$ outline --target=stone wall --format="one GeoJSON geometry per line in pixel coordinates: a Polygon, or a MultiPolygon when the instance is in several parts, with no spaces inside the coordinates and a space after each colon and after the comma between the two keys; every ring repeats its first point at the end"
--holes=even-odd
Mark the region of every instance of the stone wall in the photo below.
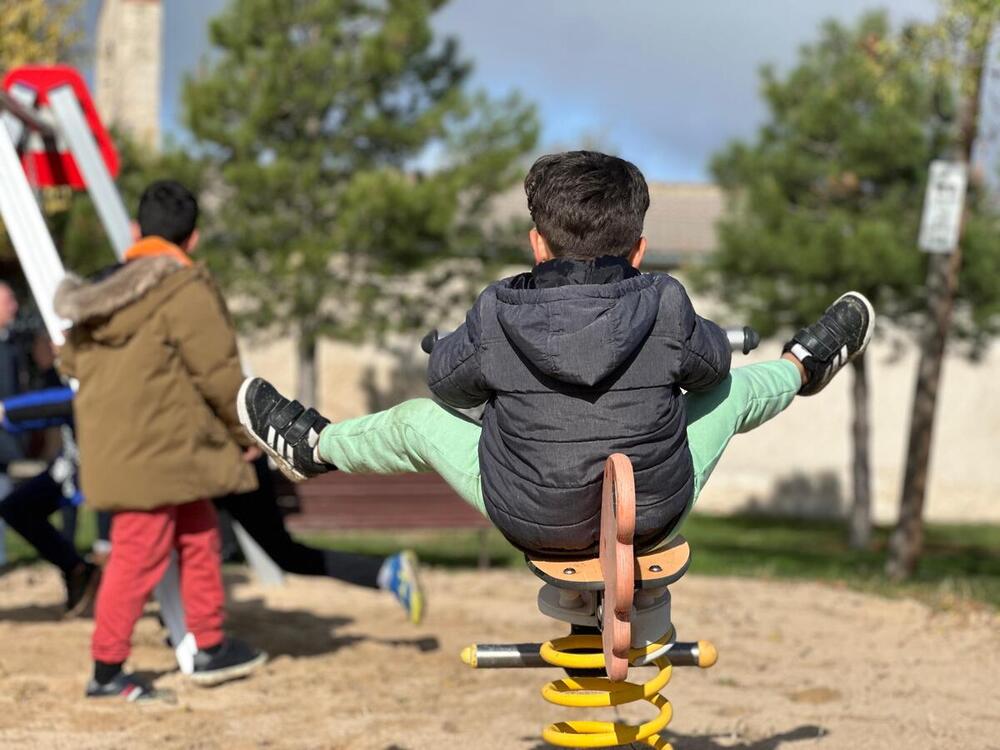
{"type": "Polygon", "coordinates": [[[104,0],[99,18],[96,42],[95,103],[104,123],[115,125],[131,135],[142,147],[155,150],[160,146],[160,93],[162,58],[162,7],[159,0],[104,0]]]}

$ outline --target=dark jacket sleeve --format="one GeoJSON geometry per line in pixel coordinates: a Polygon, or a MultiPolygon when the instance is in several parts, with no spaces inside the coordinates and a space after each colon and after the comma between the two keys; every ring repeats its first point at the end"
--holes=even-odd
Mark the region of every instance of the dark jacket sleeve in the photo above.
{"type": "MultiPolygon", "coordinates": [[[[466,321],[452,333],[438,340],[430,355],[427,375],[429,388],[436,397],[449,406],[461,409],[471,408],[482,404],[489,400],[491,392],[486,383],[480,365],[479,353],[482,328],[480,314],[482,295],[466,316],[466,321]]],[[[493,293],[488,289],[484,294],[493,293]]]]}
{"type": "Polygon", "coordinates": [[[236,442],[244,447],[251,442],[238,420],[236,398],[243,376],[238,353],[236,335],[223,298],[205,271],[197,277],[187,284],[164,306],[163,311],[167,318],[170,338],[176,347],[196,389],[221,422],[225,425],[236,442]]]}
{"type": "Polygon", "coordinates": [[[696,314],[689,298],[682,286],[678,282],[676,289],[677,298],[674,303],[679,305],[683,349],[678,386],[689,391],[704,391],[712,388],[727,378],[731,365],[731,348],[725,331],[715,323],[696,314]]]}

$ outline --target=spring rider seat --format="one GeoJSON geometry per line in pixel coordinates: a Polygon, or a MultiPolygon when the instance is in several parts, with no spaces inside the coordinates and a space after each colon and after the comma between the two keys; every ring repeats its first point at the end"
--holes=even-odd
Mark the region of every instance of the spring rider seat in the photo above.
{"type": "Polygon", "coordinates": [[[613,707],[644,700],[658,712],[653,718],[638,725],[621,722],[574,720],[549,724],[543,731],[543,739],[554,746],[577,748],[611,747],[637,743],[660,749],[672,747],[661,734],[672,718],[671,704],[661,693],[676,666],[712,667],[718,657],[715,647],[707,641],[677,643],[671,619],[669,585],[682,578],[690,562],[690,548],[682,536],[674,537],[666,546],[647,554],[635,555],[633,544],[635,525],[635,493],[632,466],[626,455],[614,454],[607,459],[604,476],[599,557],[578,559],[553,559],[525,556],[529,569],[544,581],[537,598],[541,613],[571,625],[571,634],[542,643],[512,644],[476,644],[462,651],[462,661],[474,668],[557,667],[566,670],[568,676],[549,682],[542,689],[542,698],[555,705],[577,708],[613,707]],[[628,681],[630,669],[648,667],[657,670],[651,679],[643,683],[628,681]]]}

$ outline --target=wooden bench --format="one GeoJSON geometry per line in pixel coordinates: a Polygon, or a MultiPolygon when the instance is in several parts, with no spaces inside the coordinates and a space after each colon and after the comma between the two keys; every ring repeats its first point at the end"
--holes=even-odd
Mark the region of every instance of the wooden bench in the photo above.
{"type": "Polygon", "coordinates": [[[486,568],[489,561],[485,543],[486,532],[493,527],[488,519],[463,500],[436,474],[362,475],[332,472],[301,483],[291,483],[278,473],[275,479],[279,503],[288,514],[287,523],[290,530],[307,533],[364,530],[404,531],[423,529],[476,529],[480,536],[479,565],[486,568]]]}

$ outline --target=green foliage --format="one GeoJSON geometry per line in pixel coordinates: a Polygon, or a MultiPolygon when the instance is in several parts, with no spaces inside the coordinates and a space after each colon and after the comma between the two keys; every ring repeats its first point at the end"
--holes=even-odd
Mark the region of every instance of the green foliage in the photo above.
{"type": "Polygon", "coordinates": [[[510,185],[521,174],[521,160],[535,144],[538,126],[533,107],[514,94],[499,102],[465,90],[469,68],[453,39],[435,40],[429,18],[444,0],[311,0],[234,0],[210,27],[215,53],[204,71],[186,82],[184,93],[188,125],[208,156],[218,177],[219,207],[208,244],[214,268],[238,301],[233,310],[245,325],[297,332],[307,345],[321,335],[358,338],[366,333],[417,326],[438,298],[406,293],[420,283],[445,285],[450,273],[426,271],[441,259],[471,257],[500,260],[511,245],[505,235],[486,236],[480,222],[489,198],[510,185]]]}
{"type": "Polygon", "coordinates": [[[0,72],[26,64],[49,64],[57,62],[65,62],[73,56],[82,37],[82,32],[78,18],[81,8],[81,0],[3,0],[0,6],[0,72]]]}
{"type": "MultiPolygon", "coordinates": [[[[785,75],[766,67],[762,73],[762,91],[771,115],[754,143],[734,143],[715,157],[711,170],[728,195],[730,211],[720,225],[720,248],[696,280],[714,291],[764,334],[807,323],[844,290],[855,289],[870,297],[881,314],[908,325],[916,311],[924,309],[924,281],[927,258],[916,246],[929,162],[949,154],[957,136],[956,89],[962,88],[941,25],[893,30],[883,13],[865,15],[853,28],[826,22],[817,41],[801,49],[797,66],[785,75]]],[[[1000,291],[996,271],[1000,265],[1000,222],[981,191],[971,192],[971,215],[963,242],[965,265],[961,282],[960,332],[982,337],[996,328],[1000,291]]],[[[939,23],[955,25],[954,15],[939,23]]]]}

